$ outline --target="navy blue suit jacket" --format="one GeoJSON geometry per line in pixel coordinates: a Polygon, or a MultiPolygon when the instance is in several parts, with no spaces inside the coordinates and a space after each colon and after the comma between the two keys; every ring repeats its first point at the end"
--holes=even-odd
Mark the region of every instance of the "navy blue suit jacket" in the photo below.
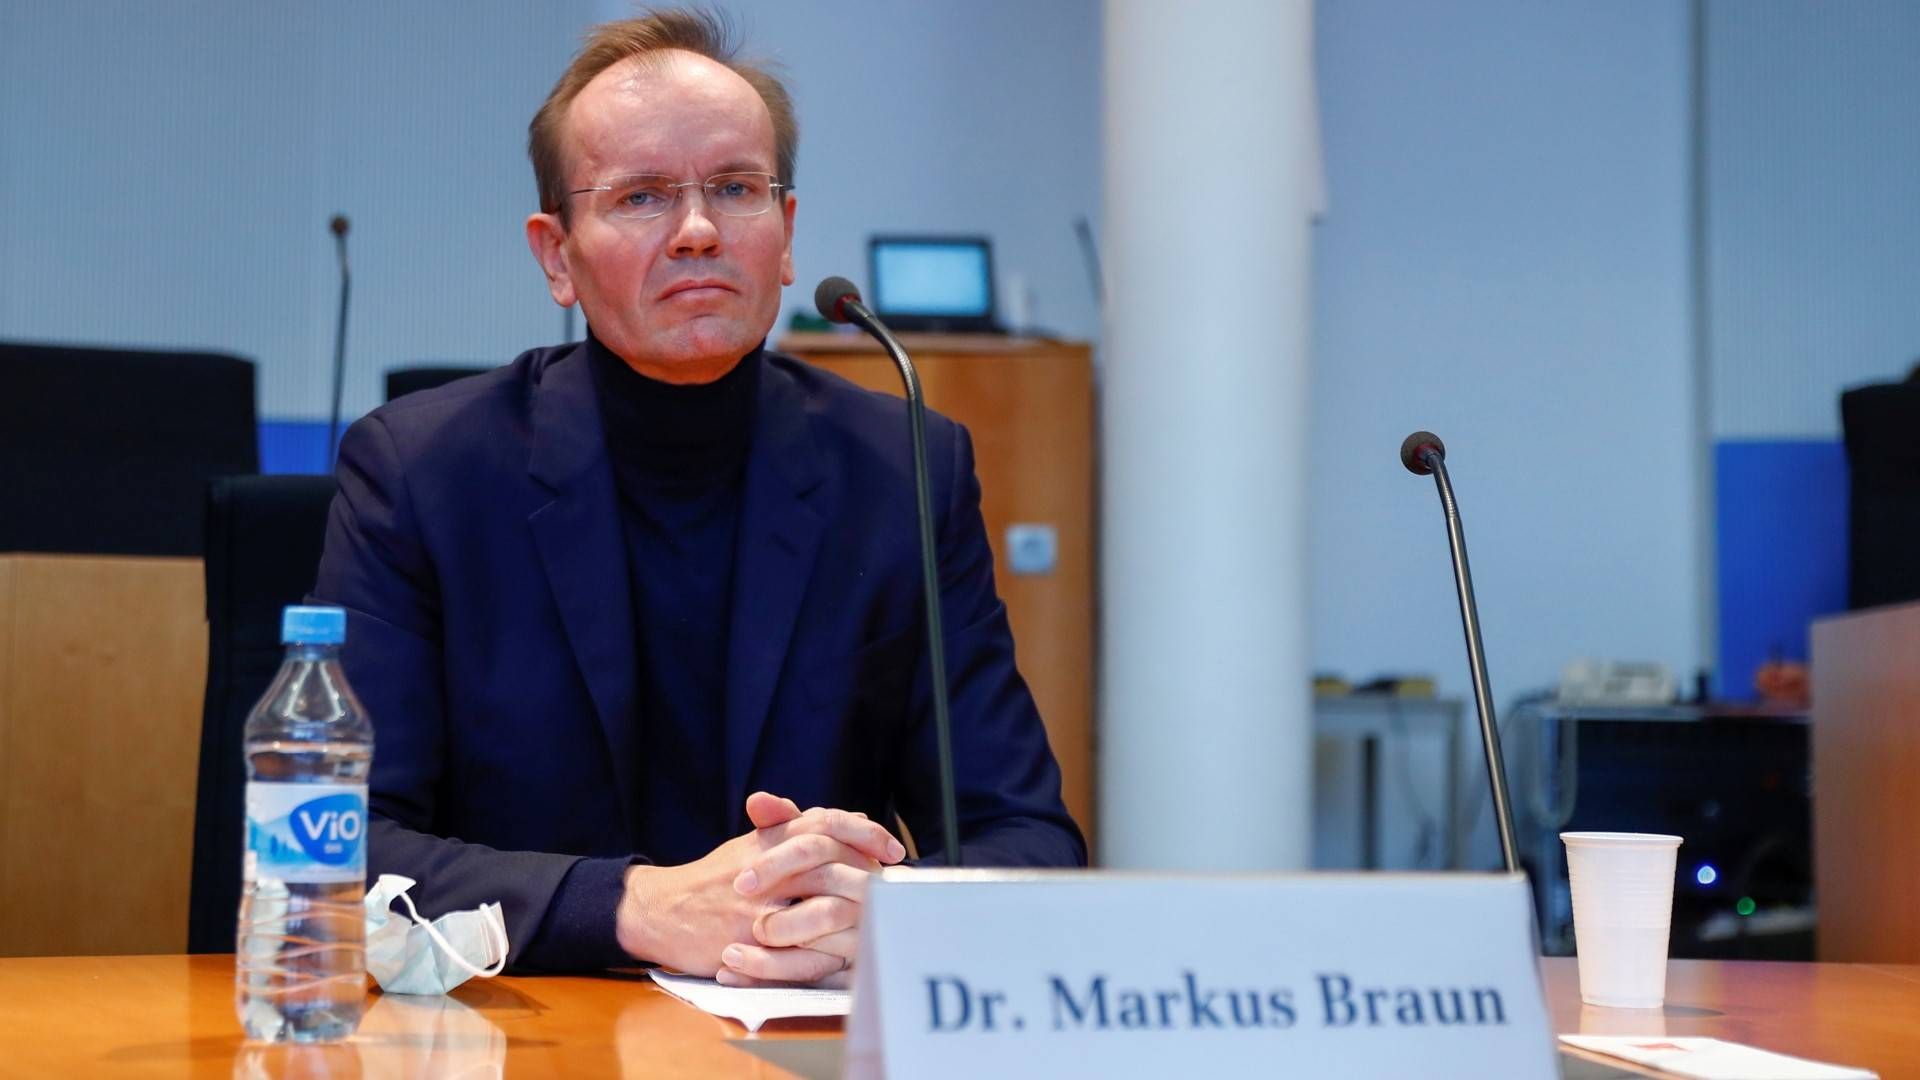
{"type": "MultiPolygon", "coordinates": [[[[534,934],[560,881],[581,856],[636,856],[631,835],[639,763],[633,608],[618,500],[584,345],[531,350],[497,371],[395,400],[353,425],[345,436],[315,599],[347,608],[346,673],[372,716],[376,742],[370,789],[369,872],[412,876],[423,915],[502,901],[515,956],[534,934]]],[[[724,695],[725,798],[735,814],[731,836],[748,830],[743,798],[756,788],[889,821],[897,810],[926,855],[941,839],[911,460],[904,403],[772,352],[765,353],[740,509],[724,695]]],[[[1004,606],[997,596],[968,435],[963,427],[930,413],[928,430],[964,859],[971,865],[1083,865],[1085,844],[1059,799],[1059,775],[1029,691],[1018,673],[1004,606]]]]}

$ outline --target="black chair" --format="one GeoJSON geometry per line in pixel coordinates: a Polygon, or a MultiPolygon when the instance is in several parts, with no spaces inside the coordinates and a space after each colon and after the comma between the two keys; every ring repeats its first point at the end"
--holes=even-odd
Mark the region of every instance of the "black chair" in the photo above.
{"type": "Polygon", "coordinates": [[[1920,560],[1913,556],[1915,537],[1920,536],[1920,409],[1920,382],[1867,386],[1848,391],[1841,396],[1842,425],[1850,470],[1849,545],[1849,607],[1856,609],[1920,599],[1920,560]]]}
{"type": "Polygon", "coordinates": [[[188,952],[233,952],[241,873],[244,772],[242,737],[246,717],[272,680],[284,655],[279,636],[282,607],[303,601],[314,583],[335,483],[331,477],[278,475],[227,478],[214,482],[205,501],[206,533],[205,573],[209,639],[208,670],[200,748],[188,931],[188,952]]]}
{"type": "Polygon", "coordinates": [[[417,366],[389,370],[385,376],[386,401],[392,401],[408,393],[440,386],[458,379],[480,374],[492,369],[483,367],[463,366],[417,366]]]}
{"type": "Polygon", "coordinates": [[[202,553],[202,511],[207,483],[214,477],[258,472],[254,364],[234,356],[205,353],[116,350],[0,342],[0,551],[190,556],[202,553]]]}

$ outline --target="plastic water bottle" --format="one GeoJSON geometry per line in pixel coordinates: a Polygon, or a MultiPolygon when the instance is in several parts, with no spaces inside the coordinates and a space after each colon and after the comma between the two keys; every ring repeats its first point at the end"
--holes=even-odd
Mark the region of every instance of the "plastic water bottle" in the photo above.
{"type": "Polygon", "coordinates": [[[367,781],[373,750],[372,726],[339,665],[346,615],[340,607],[286,607],[282,635],[287,655],[271,686],[249,716],[243,738],[248,777],[242,895],[237,926],[236,1007],[247,1038],[275,1042],[321,1042],[345,1038],[357,1028],[365,1002],[364,912],[367,781]]]}

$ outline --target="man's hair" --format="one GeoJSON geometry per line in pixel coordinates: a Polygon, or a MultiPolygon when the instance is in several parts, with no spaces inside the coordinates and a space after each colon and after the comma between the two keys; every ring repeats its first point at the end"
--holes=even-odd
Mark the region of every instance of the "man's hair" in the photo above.
{"type": "Polygon", "coordinates": [[[797,123],[789,93],[767,66],[737,60],[738,45],[731,22],[720,12],[697,9],[672,9],[596,26],[575,58],[557,82],[529,125],[528,153],[534,169],[541,211],[564,213],[567,192],[563,140],[564,121],[570,105],[588,83],[610,67],[631,59],[654,56],[669,50],[687,51],[722,64],[750,84],[767,107],[773,126],[777,177],[783,191],[792,188],[797,152],[797,123]]]}

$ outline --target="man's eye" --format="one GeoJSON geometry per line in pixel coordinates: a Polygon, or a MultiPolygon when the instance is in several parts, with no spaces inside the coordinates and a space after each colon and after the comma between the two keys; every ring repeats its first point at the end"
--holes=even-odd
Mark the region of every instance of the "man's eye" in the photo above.
{"type": "Polygon", "coordinates": [[[662,191],[656,188],[642,188],[628,191],[619,198],[620,205],[633,208],[646,208],[659,205],[665,201],[666,196],[662,191]]]}
{"type": "Polygon", "coordinates": [[[734,180],[723,185],[720,192],[724,197],[733,198],[738,198],[750,195],[753,189],[746,181],[734,180]]]}

